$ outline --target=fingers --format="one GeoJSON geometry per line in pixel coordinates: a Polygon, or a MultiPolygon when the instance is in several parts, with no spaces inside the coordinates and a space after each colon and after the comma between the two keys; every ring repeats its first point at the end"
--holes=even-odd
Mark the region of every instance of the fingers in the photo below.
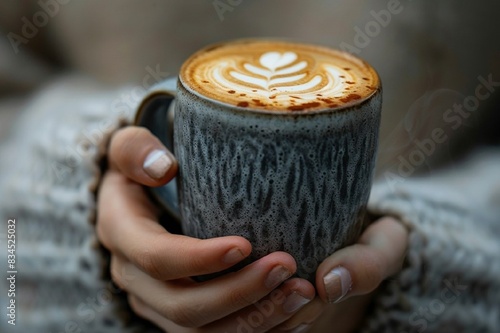
{"type": "Polygon", "coordinates": [[[249,242],[241,237],[232,236],[202,240],[180,235],[174,235],[167,232],[156,220],[153,207],[145,195],[141,186],[128,180],[117,172],[109,172],[104,178],[102,188],[98,198],[99,203],[97,233],[101,243],[113,253],[121,255],[152,277],[161,280],[168,280],[191,276],[213,273],[229,268],[250,254],[251,246],[249,242]]]}
{"type": "Polygon", "coordinates": [[[173,323],[166,318],[161,315],[146,304],[137,297],[133,295],[129,294],[128,297],[128,302],[133,311],[138,315],[143,318],[152,322],[166,332],[185,333],[192,332],[190,328],[182,327],[176,327],[176,330],[172,329],[173,323]]]}
{"type": "Polygon", "coordinates": [[[213,333],[228,332],[251,332],[255,333],[272,331],[273,332],[282,332],[283,330],[296,329],[296,327],[284,326],[280,324],[304,312],[304,314],[311,314],[312,318],[319,316],[311,311],[319,310],[319,305],[323,303],[318,299],[312,302],[310,301],[314,296],[314,288],[309,282],[299,279],[293,279],[287,281],[279,288],[273,291],[267,296],[256,302],[222,319],[203,326],[189,326],[170,320],[159,313],[139,298],[133,296],[129,297],[129,301],[133,310],[142,317],[152,321],[167,332],[194,332],[187,327],[200,327],[197,332],[213,333]],[[313,306],[308,305],[315,302],[313,306]],[[292,309],[290,304],[294,304],[292,309]]]}
{"type": "Polygon", "coordinates": [[[130,179],[147,186],[160,186],[172,179],[177,171],[177,162],[175,158],[155,136],[145,128],[129,126],[116,132],[111,140],[109,158],[111,169],[118,170],[130,179]]]}
{"type": "Polygon", "coordinates": [[[316,280],[318,293],[323,300],[334,303],[352,296],[366,294],[377,288],[382,281],[400,270],[406,253],[408,233],[404,226],[392,217],[385,217],[375,222],[367,228],[357,244],[341,249],[325,260],[317,270],[316,280]]]}
{"type": "Polygon", "coordinates": [[[278,324],[291,315],[284,315],[278,311],[267,311],[274,308],[268,306],[265,302],[270,302],[278,300],[281,296],[277,293],[267,299],[250,306],[248,310],[241,310],[250,313],[239,313],[235,314],[236,320],[234,318],[222,320],[210,325],[207,325],[200,329],[195,329],[181,326],[165,318],[139,299],[133,296],[129,296],[128,300],[131,307],[138,315],[154,323],[167,332],[184,333],[202,332],[206,333],[235,332],[250,332],[254,333],[258,332],[289,333],[301,333],[308,332],[312,325],[308,322],[313,322],[317,315],[313,310],[318,310],[318,305],[325,306],[319,298],[318,298],[303,307],[296,315],[292,315],[292,319],[296,317],[303,312],[308,314],[307,323],[294,326],[286,326],[278,324]],[[268,332],[268,327],[275,327],[268,332]],[[314,306],[310,306],[312,302],[314,306]]]}
{"type": "Polygon", "coordinates": [[[314,287],[306,280],[296,278],[286,281],[282,286],[254,304],[248,306],[240,311],[234,313],[221,320],[206,326],[204,328],[208,333],[249,331],[258,333],[263,332],[267,332],[291,317],[310,303],[313,299],[315,295],[314,287]]]}
{"type": "MultiPolygon", "coordinates": [[[[199,327],[223,318],[260,300],[286,280],[296,271],[296,263],[291,256],[282,252],[275,252],[247,266],[241,270],[203,283],[197,283],[187,279],[170,282],[157,281],[140,270],[131,263],[117,256],[112,257],[111,271],[113,278],[118,285],[141,300],[157,313],[180,326],[199,327]]],[[[292,299],[279,305],[287,315],[297,311],[301,304],[306,302],[314,297],[315,293],[314,287],[307,280],[295,279],[288,291],[284,290],[286,295],[296,292],[292,299]]]]}

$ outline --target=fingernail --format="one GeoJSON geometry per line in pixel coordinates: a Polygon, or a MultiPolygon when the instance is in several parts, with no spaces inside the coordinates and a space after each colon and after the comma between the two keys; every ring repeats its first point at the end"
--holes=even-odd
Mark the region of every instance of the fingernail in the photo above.
{"type": "Polygon", "coordinates": [[[227,264],[232,265],[237,263],[244,259],[245,257],[241,250],[237,248],[233,248],[226,253],[223,258],[223,262],[227,264]]]}
{"type": "Polygon", "coordinates": [[[157,150],[152,151],[147,157],[144,162],[143,168],[147,174],[151,177],[155,179],[159,179],[163,178],[172,165],[173,163],[172,159],[170,158],[164,150],[157,150]]]}
{"type": "Polygon", "coordinates": [[[331,303],[336,303],[340,301],[348,292],[351,289],[352,283],[351,277],[349,271],[343,267],[339,266],[330,271],[327,275],[323,278],[328,300],[331,303]]]}
{"type": "Polygon", "coordinates": [[[305,305],[311,301],[311,300],[306,298],[295,292],[293,292],[288,296],[287,296],[283,305],[283,310],[287,313],[292,313],[303,307],[305,305]]]}
{"type": "Polygon", "coordinates": [[[302,333],[308,331],[310,329],[311,325],[307,324],[304,324],[300,325],[294,329],[288,332],[293,333],[302,333]]]}
{"type": "Polygon", "coordinates": [[[290,271],[284,267],[282,266],[276,266],[269,273],[265,282],[265,286],[270,289],[273,289],[280,285],[281,283],[287,279],[292,275],[290,271]]]}

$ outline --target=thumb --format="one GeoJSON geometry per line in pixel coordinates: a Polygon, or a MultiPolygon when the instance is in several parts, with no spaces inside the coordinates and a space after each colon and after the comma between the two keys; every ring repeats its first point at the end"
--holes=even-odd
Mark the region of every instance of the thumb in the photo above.
{"type": "Polygon", "coordinates": [[[121,172],[130,179],[138,183],[149,186],[158,186],[163,185],[172,179],[175,175],[177,171],[177,162],[175,158],[160,141],[148,130],[142,127],[130,126],[119,130],[114,135],[111,140],[109,152],[109,162],[111,169],[117,170],[121,172]]]}
{"type": "Polygon", "coordinates": [[[339,250],[323,262],[317,270],[316,281],[318,293],[323,300],[333,304],[352,296],[368,294],[376,289],[384,279],[400,271],[405,257],[408,241],[408,232],[402,223],[391,217],[384,217],[371,224],[362,235],[357,244],[339,250]]]}

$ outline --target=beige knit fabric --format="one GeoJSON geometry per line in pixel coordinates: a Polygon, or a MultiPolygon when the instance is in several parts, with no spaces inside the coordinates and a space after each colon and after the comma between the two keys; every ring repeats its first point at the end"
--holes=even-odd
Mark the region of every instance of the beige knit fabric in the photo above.
{"type": "Polygon", "coordinates": [[[376,299],[374,309],[361,332],[500,332],[500,148],[477,152],[461,165],[424,178],[409,179],[397,185],[379,182],[373,189],[369,205],[370,211],[376,214],[397,216],[410,229],[409,246],[405,268],[386,283],[376,299]]]}
{"type": "MultiPolygon", "coordinates": [[[[16,283],[17,321],[16,326],[8,325],[4,315],[0,323],[0,332],[94,332],[135,332],[140,323],[127,323],[128,314],[123,292],[112,285],[106,275],[106,258],[96,239],[93,224],[96,212],[95,192],[101,176],[99,164],[105,153],[106,144],[111,134],[122,124],[129,120],[135,109],[134,100],[126,99],[131,89],[109,90],[88,79],[77,77],[69,77],[48,86],[33,99],[12,131],[8,144],[2,146],[0,169],[0,214],[3,227],[9,217],[17,220],[17,279],[16,283]]],[[[1,308],[6,309],[7,293],[2,282],[0,301],[1,308]]],[[[3,249],[6,242],[6,229],[1,231],[3,249]]],[[[6,263],[6,251],[1,250],[0,262],[6,263]]],[[[2,280],[5,280],[6,271],[2,269],[2,280]]]]}

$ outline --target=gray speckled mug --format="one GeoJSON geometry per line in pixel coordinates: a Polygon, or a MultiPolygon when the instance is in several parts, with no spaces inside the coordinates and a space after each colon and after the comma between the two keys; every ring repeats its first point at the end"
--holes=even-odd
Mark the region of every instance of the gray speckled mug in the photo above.
{"type": "Polygon", "coordinates": [[[183,65],[179,78],[170,79],[155,86],[139,108],[136,123],[147,127],[173,151],[179,163],[179,172],[175,181],[164,187],[152,189],[155,196],[173,216],[180,220],[185,234],[199,238],[239,235],[248,239],[254,247],[251,255],[242,265],[275,251],[289,252],[297,261],[297,276],[314,281],[316,269],[321,262],[336,250],[356,241],[364,226],[364,212],[370,191],[377,147],[382,98],[380,81],[375,71],[365,62],[347,54],[322,47],[269,40],[242,40],[210,46],[196,53],[183,65]]]}

